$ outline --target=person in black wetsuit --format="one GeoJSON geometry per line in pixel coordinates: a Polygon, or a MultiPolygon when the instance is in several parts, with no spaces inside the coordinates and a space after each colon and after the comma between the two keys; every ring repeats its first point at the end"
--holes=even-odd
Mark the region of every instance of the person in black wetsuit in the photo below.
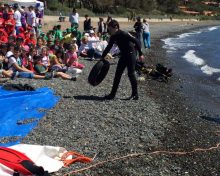
{"type": "Polygon", "coordinates": [[[104,50],[102,55],[102,59],[104,59],[107,54],[110,50],[112,48],[113,44],[117,44],[120,50],[121,54],[116,70],[115,76],[112,89],[110,94],[103,98],[109,100],[114,99],[114,98],[116,94],[120,81],[122,75],[126,67],[127,67],[128,71],[128,76],[131,83],[132,91],[132,93],[129,99],[138,100],[139,96],[138,98],[137,82],[135,74],[136,54],[135,45],[139,53],[140,60],[144,59],[143,53],[142,55],[141,47],[137,39],[128,33],[119,29],[119,24],[116,20],[112,20],[108,25],[108,29],[111,36],[108,45],[105,50],[104,50]]]}

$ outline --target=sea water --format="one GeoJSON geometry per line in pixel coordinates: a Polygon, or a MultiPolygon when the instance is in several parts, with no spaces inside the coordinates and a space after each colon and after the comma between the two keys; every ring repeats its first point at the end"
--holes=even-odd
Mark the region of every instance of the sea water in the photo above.
{"type": "Polygon", "coordinates": [[[174,74],[182,75],[183,80],[182,81],[181,89],[184,94],[190,98],[188,100],[193,102],[198,107],[208,111],[216,114],[216,117],[220,117],[220,26],[213,26],[193,31],[175,36],[173,38],[169,38],[163,39],[164,47],[167,51],[167,57],[173,61],[173,66],[174,74]]]}

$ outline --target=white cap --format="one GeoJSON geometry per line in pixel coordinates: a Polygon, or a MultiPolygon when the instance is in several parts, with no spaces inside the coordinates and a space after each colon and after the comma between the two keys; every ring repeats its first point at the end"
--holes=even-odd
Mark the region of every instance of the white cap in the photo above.
{"type": "Polygon", "coordinates": [[[89,35],[90,34],[86,33],[83,35],[88,37],[89,35]]]}
{"type": "Polygon", "coordinates": [[[91,33],[95,33],[94,30],[90,30],[89,32],[91,33]]]}
{"type": "Polygon", "coordinates": [[[6,53],[6,57],[8,58],[13,55],[13,52],[9,51],[6,53]]]}

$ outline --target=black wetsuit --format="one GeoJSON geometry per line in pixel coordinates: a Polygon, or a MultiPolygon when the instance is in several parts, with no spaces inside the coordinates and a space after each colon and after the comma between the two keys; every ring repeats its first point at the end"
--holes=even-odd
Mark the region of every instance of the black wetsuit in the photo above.
{"type": "Polygon", "coordinates": [[[120,82],[121,77],[125,68],[127,67],[128,71],[128,76],[131,83],[132,89],[132,96],[138,95],[137,88],[137,81],[135,75],[136,54],[135,45],[139,53],[139,55],[142,55],[141,48],[141,47],[137,39],[126,32],[121,30],[118,30],[115,34],[111,36],[109,41],[108,45],[104,51],[102,55],[102,58],[104,58],[110,50],[112,48],[113,44],[115,44],[119,47],[121,56],[118,62],[113,85],[111,93],[112,96],[115,96],[116,93],[120,82]]]}

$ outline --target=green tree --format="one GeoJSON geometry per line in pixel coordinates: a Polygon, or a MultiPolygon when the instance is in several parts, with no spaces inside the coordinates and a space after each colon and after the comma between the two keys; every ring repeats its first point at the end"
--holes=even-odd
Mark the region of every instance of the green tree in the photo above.
{"type": "Polygon", "coordinates": [[[178,10],[179,0],[157,0],[158,8],[159,10],[169,13],[176,13],[178,10]]]}

